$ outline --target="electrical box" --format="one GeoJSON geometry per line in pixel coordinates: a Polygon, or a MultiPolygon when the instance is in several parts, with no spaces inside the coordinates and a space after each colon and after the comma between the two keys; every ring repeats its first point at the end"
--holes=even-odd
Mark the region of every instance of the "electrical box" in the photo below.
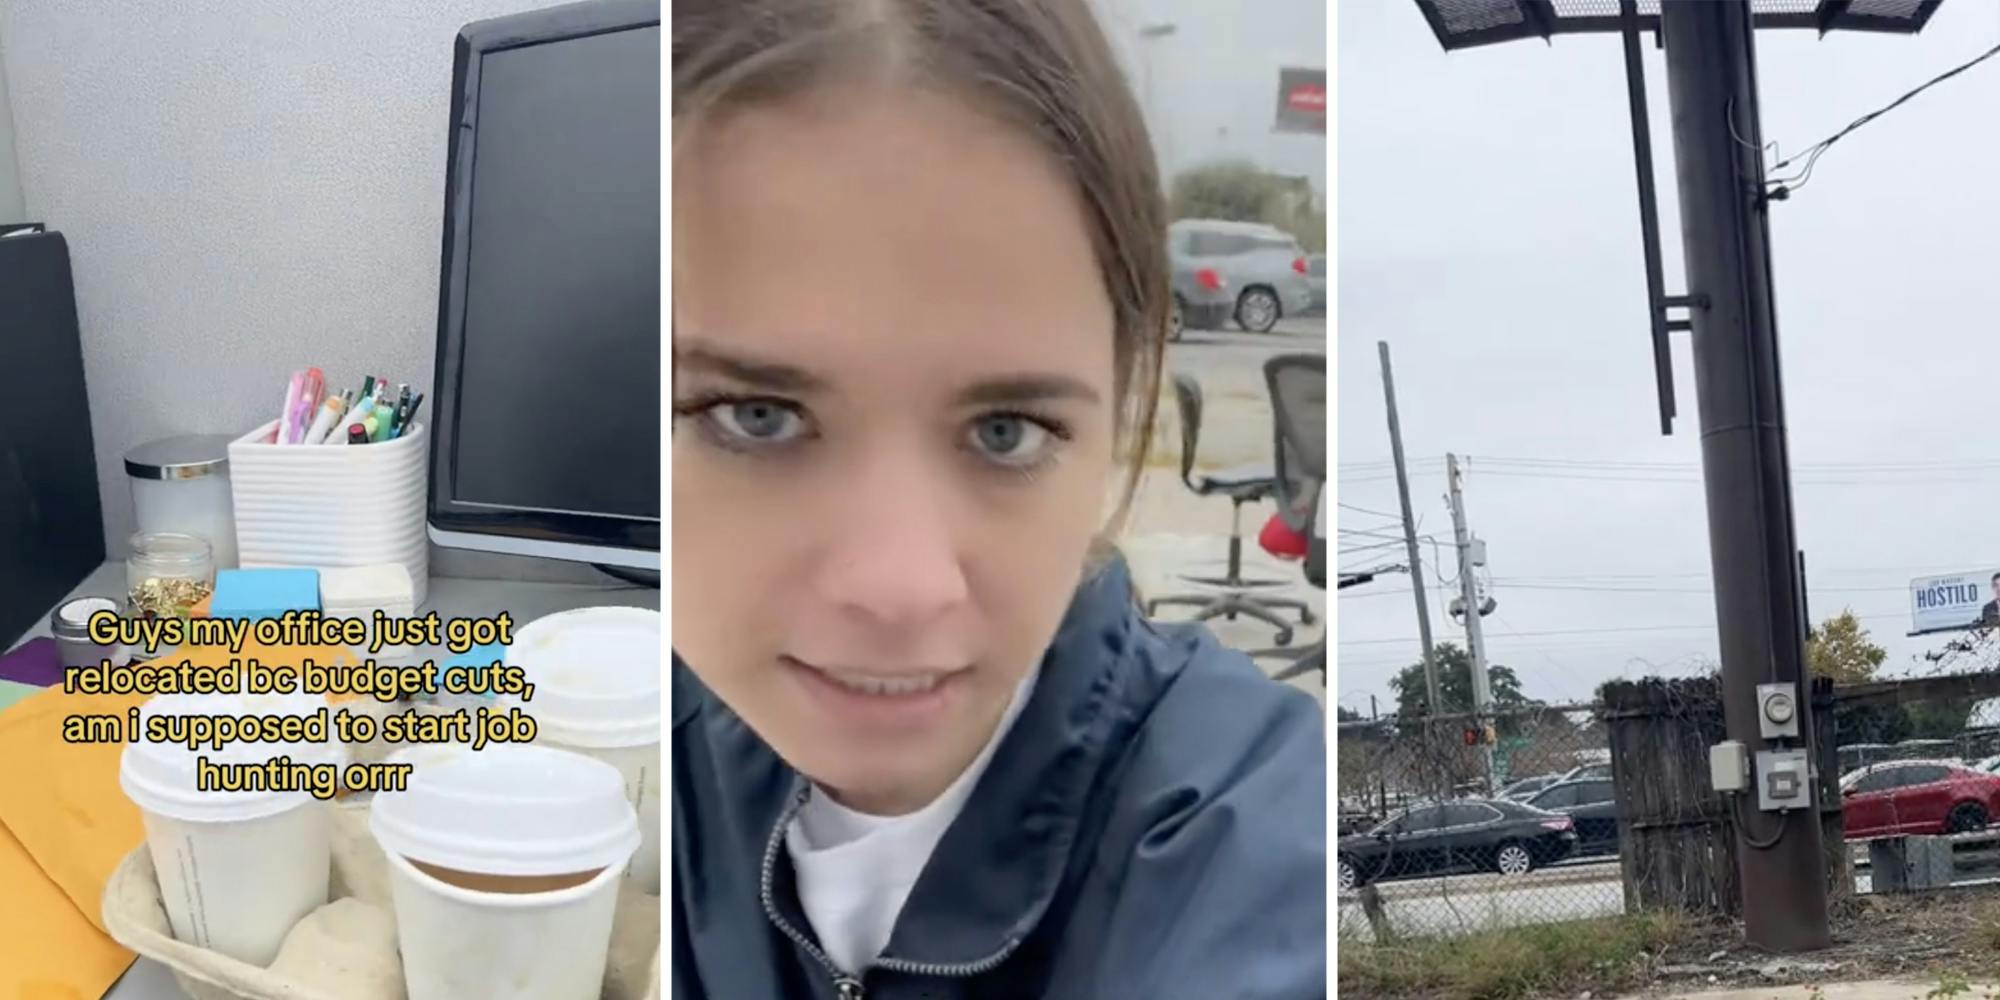
{"type": "Polygon", "coordinates": [[[1803,750],[1760,751],[1756,756],[1756,772],[1759,808],[1764,811],[1777,812],[1810,808],[1812,779],[1809,753],[1803,750]]]}
{"type": "Polygon", "coordinates": [[[1487,543],[1482,539],[1475,537],[1469,541],[1469,549],[1470,561],[1473,566],[1484,568],[1487,564],[1487,543]]]}
{"type": "Polygon", "coordinates": [[[1761,736],[1767,740],[1799,738],[1801,733],[1800,718],[1802,712],[1798,696],[1799,685],[1791,683],[1759,684],[1756,690],[1757,712],[1761,736]]]}
{"type": "Polygon", "coordinates": [[[1711,782],[1714,790],[1720,793],[1738,793],[1746,790],[1748,778],[1748,764],[1745,745],[1737,741],[1726,741],[1710,747],[1711,782]]]}

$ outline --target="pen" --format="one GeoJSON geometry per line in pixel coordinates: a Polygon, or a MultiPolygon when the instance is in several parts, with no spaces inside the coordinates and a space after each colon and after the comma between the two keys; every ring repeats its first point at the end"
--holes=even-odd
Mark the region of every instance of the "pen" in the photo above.
{"type": "Polygon", "coordinates": [[[347,432],[347,443],[351,445],[366,444],[368,440],[367,430],[364,424],[357,423],[349,425],[347,432]]]}
{"type": "Polygon", "coordinates": [[[403,416],[401,424],[397,429],[397,436],[399,437],[408,430],[410,426],[414,424],[417,412],[425,398],[424,393],[418,392],[413,396],[407,411],[403,416]]]}

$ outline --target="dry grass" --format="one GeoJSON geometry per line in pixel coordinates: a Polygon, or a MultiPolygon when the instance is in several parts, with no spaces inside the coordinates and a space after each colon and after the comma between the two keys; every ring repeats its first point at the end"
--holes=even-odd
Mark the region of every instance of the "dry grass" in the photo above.
{"type": "Polygon", "coordinates": [[[1518,1000],[1560,987],[1568,996],[1587,988],[1602,994],[1646,983],[1659,956],[1675,946],[1687,933],[1689,922],[1672,914],[1654,913],[1605,920],[1502,929],[1447,939],[1412,939],[1381,945],[1343,940],[1338,953],[1339,987],[1343,995],[1389,998],[1437,998],[1441,1000],[1518,1000]]]}

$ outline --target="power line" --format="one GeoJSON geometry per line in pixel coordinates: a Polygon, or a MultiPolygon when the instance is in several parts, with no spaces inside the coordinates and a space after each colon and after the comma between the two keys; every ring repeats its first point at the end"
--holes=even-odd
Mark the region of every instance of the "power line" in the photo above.
{"type": "Polygon", "coordinates": [[[1960,74],[2000,52],[2000,45],[1996,45],[1972,59],[1940,74],[1902,95],[1883,107],[1858,118],[1835,134],[1774,165],[1770,173],[1777,173],[1804,156],[1808,161],[1799,176],[1771,181],[1770,198],[1781,199],[1805,185],[1820,155],[1842,138],[1902,105],[1936,84],[1960,74]]]}
{"type": "Polygon", "coordinates": [[[1381,517],[1400,522],[1401,514],[1392,514],[1341,502],[1336,503],[1339,508],[1353,512],[1367,515],[1381,517]]]}
{"type": "MultiPolygon", "coordinates": [[[[1645,632],[1692,631],[1713,631],[1717,626],[1713,623],[1684,625],[1628,626],[1601,628],[1539,631],[1514,633],[1519,638],[1588,635],[1610,635],[1645,632]]],[[[1413,638],[1405,637],[1389,639],[1340,639],[1339,644],[1343,646],[1360,645],[1408,644],[1417,641],[1413,638]]],[[[1863,615],[1855,615],[1858,620],[1864,621],[1907,618],[1908,612],[1903,612],[1863,615]]]]}

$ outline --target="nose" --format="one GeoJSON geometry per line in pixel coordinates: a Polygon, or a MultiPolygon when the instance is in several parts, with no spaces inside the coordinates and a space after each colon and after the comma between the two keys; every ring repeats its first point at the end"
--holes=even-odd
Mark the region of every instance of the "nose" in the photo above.
{"type": "Polygon", "coordinates": [[[943,470],[928,467],[919,455],[875,460],[861,476],[842,484],[843,499],[816,585],[821,597],[847,617],[879,627],[901,630],[936,622],[964,604],[969,599],[969,585],[963,569],[953,523],[951,488],[943,470]]]}

